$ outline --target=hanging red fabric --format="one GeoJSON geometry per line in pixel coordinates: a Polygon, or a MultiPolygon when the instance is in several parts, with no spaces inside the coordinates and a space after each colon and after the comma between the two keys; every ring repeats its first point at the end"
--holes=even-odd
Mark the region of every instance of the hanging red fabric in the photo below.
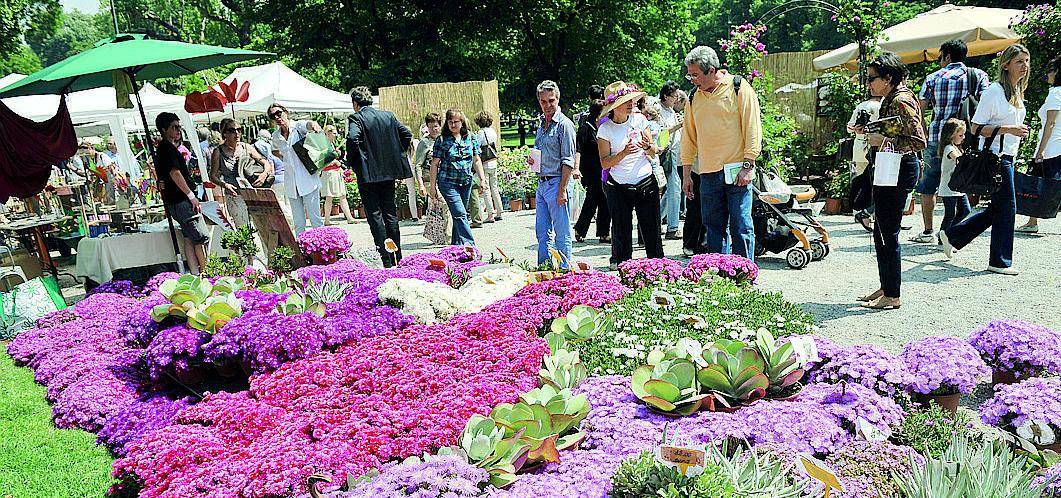
{"type": "Polygon", "coordinates": [[[37,194],[43,190],[50,176],[53,165],[70,158],[77,153],[77,139],[64,94],[54,117],[42,122],[37,122],[18,115],[0,101],[0,203],[6,202],[10,196],[26,198],[37,194]]]}

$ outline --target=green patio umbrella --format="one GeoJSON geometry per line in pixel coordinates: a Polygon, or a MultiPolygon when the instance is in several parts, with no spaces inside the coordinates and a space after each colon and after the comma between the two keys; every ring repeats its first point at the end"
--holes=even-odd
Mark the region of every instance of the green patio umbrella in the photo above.
{"type": "MultiPolygon", "coordinates": [[[[115,85],[122,75],[128,76],[143,123],[150,155],[156,157],[150,130],[140,97],[138,82],[160,78],[186,75],[218,66],[275,55],[270,53],[169,41],[149,39],[141,34],[119,34],[112,38],[101,40],[91,49],[70,57],[26,77],[0,90],[0,98],[45,94],[65,94],[71,92],[115,85]]],[[[175,254],[180,252],[169,209],[165,207],[175,254]]],[[[176,263],[183,273],[183,263],[179,256],[176,263]]]]}

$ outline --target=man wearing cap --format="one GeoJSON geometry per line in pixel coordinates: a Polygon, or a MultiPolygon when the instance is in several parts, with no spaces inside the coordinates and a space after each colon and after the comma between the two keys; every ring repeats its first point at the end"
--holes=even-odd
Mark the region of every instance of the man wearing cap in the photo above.
{"type": "Polygon", "coordinates": [[[761,152],[762,132],[759,102],[754,90],[748,82],[721,69],[717,54],[711,47],[699,46],[691,50],[685,60],[688,73],[686,78],[698,88],[691,97],[682,133],[681,162],[683,169],[683,190],[688,198],[692,198],[692,171],[699,175],[701,204],[706,250],[712,253],[734,253],[754,260],[755,248],[754,226],[751,215],[752,195],[750,184],[754,175],[755,162],[761,152]],[[694,170],[694,159],[698,159],[698,170],[694,170]]]}
{"type": "Polygon", "coordinates": [[[542,114],[535,137],[535,147],[540,153],[540,159],[536,197],[536,222],[535,227],[538,243],[538,265],[550,260],[550,248],[554,248],[562,257],[561,265],[566,269],[571,259],[571,227],[568,197],[569,180],[574,169],[575,139],[576,131],[573,122],[563,114],[559,107],[560,91],[557,84],[550,80],[544,80],[537,87],[537,95],[542,114]]]}

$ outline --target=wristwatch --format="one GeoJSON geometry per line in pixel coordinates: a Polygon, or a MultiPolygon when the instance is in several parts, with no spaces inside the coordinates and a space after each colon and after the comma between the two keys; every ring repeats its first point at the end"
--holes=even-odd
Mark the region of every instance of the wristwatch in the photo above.
{"type": "Polygon", "coordinates": [[[754,164],[750,161],[746,160],[743,161],[744,167],[741,169],[750,170],[751,170],[755,168],[754,164]]]}

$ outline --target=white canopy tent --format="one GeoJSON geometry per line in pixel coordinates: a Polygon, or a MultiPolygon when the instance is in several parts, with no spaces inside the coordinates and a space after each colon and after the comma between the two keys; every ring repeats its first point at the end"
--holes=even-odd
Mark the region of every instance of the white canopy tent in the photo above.
{"type": "MultiPolygon", "coordinates": [[[[940,46],[947,41],[957,39],[965,41],[969,49],[969,56],[992,54],[1020,41],[1020,37],[1009,26],[1011,19],[1020,14],[1019,10],[945,4],[930,11],[918,15],[912,19],[885,29],[882,34],[881,50],[896,52],[905,64],[937,60],[940,46]]],[[[852,70],[857,69],[858,45],[852,43],[815,58],[813,64],[815,69],[821,71],[842,65],[852,70]]]]}
{"type": "MultiPolygon", "coordinates": [[[[134,109],[121,109],[117,107],[114,87],[102,87],[67,94],[67,102],[72,121],[81,135],[98,134],[102,125],[106,125],[118,148],[120,163],[127,166],[134,181],[142,175],[142,168],[133,155],[128,139],[129,132],[141,129],[139,113],[134,109]]],[[[151,129],[154,117],[163,112],[173,112],[179,117],[186,135],[193,144],[198,141],[192,117],[184,109],[184,97],[164,93],[150,83],[144,83],[140,93],[151,129]]],[[[55,115],[60,99],[60,95],[33,95],[2,99],[4,104],[23,117],[37,121],[43,121],[55,115]]],[[[0,89],[25,77],[19,74],[10,74],[0,79],[0,89]]],[[[192,151],[203,165],[207,163],[199,147],[192,147],[192,151]]],[[[135,96],[130,97],[135,103],[135,96]]]]}
{"type": "Polygon", "coordinates": [[[227,104],[224,113],[203,113],[195,115],[195,119],[201,122],[235,114],[238,119],[267,113],[268,106],[275,102],[282,104],[292,113],[305,113],[314,112],[344,114],[352,114],[354,110],[349,96],[345,93],[334,91],[319,85],[303,77],[278,61],[271,63],[257,66],[238,68],[222,81],[229,83],[234,79],[242,83],[249,82],[249,99],[245,102],[227,104]]]}

